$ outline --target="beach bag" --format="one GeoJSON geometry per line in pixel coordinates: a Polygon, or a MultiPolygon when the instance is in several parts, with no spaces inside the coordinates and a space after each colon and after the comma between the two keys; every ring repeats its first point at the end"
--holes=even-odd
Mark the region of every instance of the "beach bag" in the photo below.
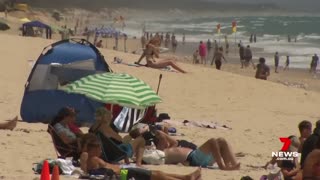
{"type": "MultiPolygon", "coordinates": [[[[47,159],[49,166],[49,170],[51,175],[52,174],[54,166],[57,165],[59,166],[59,172],[61,175],[63,171],[62,170],[59,165],[56,161],[51,159],[47,159]]],[[[33,173],[40,174],[41,174],[43,166],[45,160],[41,161],[40,163],[36,163],[32,164],[35,166],[31,169],[35,172],[33,173]]]]}
{"type": "Polygon", "coordinates": [[[157,165],[161,165],[165,164],[165,153],[163,151],[155,149],[145,149],[143,156],[143,160],[146,164],[157,165]]]}

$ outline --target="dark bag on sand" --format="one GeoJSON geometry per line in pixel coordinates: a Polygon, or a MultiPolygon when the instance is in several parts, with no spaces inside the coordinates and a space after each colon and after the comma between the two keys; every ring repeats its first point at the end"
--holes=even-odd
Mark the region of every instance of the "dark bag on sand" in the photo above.
{"type": "Polygon", "coordinates": [[[162,122],[163,120],[170,119],[170,116],[166,113],[160,113],[157,119],[158,122],[162,122]]]}
{"type": "Polygon", "coordinates": [[[249,176],[244,176],[240,179],[243,180],[252,180],[254,179],[249,176]]]}

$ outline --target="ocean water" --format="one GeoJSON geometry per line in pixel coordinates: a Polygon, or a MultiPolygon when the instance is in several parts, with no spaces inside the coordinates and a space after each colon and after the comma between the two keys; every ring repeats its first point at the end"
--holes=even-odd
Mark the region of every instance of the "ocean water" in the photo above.
{"type": "Polygon", "coordinates": [[[298,68],[308,68],[311,60],[311,56],[316,53],[320,54],[320,17],[300,16],[293,17],[285,16],[265,16],[255,17],[251,16],[237,17],[199,17],[195,16],[191,17],[183,17],[172,19],[166,19],[143,22],[139,21],[128,20],[126,23],[125,32],[130,35],[140,37],[142,34],[142,28],[144,23],[148,32],[172,32],[176,34],[178,41],[182,41],[182,33],[185,33],[187,42],[199,42],[200,40],[205,41],[208,39],[221,41],[219,42],[224,43],[224,36],[227,35],[230,43],[237,43],[241,40],[244,45],[249,44],[249,38],[252,33],[257,34],[257,43],[250,44],[252,47],[261,48],[267,53],[275,53],[277,50],[283,57],[283,61],[285,61],[285,56],[287,55],[291,56],[291,66],[298,68]],[[231,32],[232,23],[233,19],[237,21],[237,33],[235,34],[231,32]],[[216,28],[217,24],[221,24],[221,33],[220,35],[216,33],[216,28]],[[292,42],[288,43],[288,34],[291,38],[292,42]],[[296,38],[297,42],[294,42],[296,38]]]}

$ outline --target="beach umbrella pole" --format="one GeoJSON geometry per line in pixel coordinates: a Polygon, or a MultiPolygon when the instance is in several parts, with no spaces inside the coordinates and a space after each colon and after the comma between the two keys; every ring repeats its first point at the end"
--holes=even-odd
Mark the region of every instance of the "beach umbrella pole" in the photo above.
{"type": "Polygon", "coordinates": [[[156,94],[157,93],[158,95],[159,91],[159,90],[162,78],[162,74],[160,74],[159,79],[157,90],[156,94]]]}

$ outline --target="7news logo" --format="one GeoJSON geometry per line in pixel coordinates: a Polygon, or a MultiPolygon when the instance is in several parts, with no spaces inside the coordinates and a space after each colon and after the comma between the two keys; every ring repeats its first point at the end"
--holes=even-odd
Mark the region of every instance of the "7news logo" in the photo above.
{"type": "Polygon", "coordinates": [[[300,154],[298,152],[294,151],[295,152],[289,150],[291,143],[291,142],[290,138],[286,138],[280,137],[282,138],[279,138],[282,143],[283,143],[283,147],[282,147],[281,151],[277,152],[272,152],[272,157],[276,157],[278,161],[279,160],[293,160],[295,158],[299,157],[300,154]]]}

